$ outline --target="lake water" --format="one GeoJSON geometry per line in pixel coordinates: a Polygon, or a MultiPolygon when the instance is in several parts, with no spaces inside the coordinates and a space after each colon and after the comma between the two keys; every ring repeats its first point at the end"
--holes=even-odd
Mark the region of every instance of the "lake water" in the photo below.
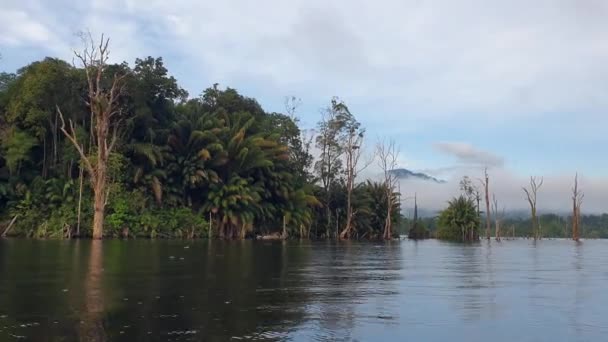
{"type": "Polygon", "coordinates": [[[436,241],[373,243],[221,241],[58,241],[0,240],[0,340],[110,341],[190,341],[259,340],[326,341],[608,341],[608,241],[597,240],[576,243],[566,240],[520,240],[464,245],[436,241]]]}

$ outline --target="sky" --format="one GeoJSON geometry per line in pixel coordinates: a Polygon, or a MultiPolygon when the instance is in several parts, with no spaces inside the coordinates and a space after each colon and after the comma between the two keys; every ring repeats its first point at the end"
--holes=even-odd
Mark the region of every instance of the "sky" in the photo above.
{"type": "Polygon", "coordinates": [[[72,61],[71,51],[80,47],[76,32],[86,30],[111,37],[111,60],[133,62],[137,57],[162,56],[169,70],[193,98],[213,83],[233,87],[245,95],[255,97],[267,111],[284,111],[284,97],[293,95],[303,99],[297,113],[304,127],[313,128],[332,96],[339,96],[366,128],[369,152],[378,139],[394,139],[400,147],[400,167],[428,173],[449,182],[431,191],[426,185],[402,184],[404,194],[417,192],[422,205],[437,209],[458,191],[458,179],[465,174],[477,179],[488,166],[493,191],[508,210],[526,208],[522,190],[530,175],[542,176],[547,180],[539,195],[539,209],[566,211],[570,208],[570,191],[576,171],[586,195],[583,212],[608,212],[608,159],[602,154],[608,143],[608,17],[608,0],[430,0],[332,0],[222,0],[79,0],[3,0],[0,9],[0,71],[11,71],[48,55],[72,61]]]}

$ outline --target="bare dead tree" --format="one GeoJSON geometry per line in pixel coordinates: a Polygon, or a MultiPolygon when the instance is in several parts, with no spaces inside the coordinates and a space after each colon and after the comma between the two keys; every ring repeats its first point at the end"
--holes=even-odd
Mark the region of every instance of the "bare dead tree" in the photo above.
{"type": "Polygon", "coordinates": [[[526,195],[526,198],[530,206],[531,212],[532,227],[534,238],[535,240],[541,238],[540,226],[537,215],[537,194],[538,190],[542,187],[544,179],[541,176],[539,180],[534,176],[530,176],[530,188],[522,187],[523,190],[526,195]]]}
{"type": "Polygon", "coordinates": [[[572,220],[572,239],[575,241],[579,241],[580,237],[580,210],[582,202],[585,194],[581,192],[578,186],[578,174],[576,174],[574,181],[574,186],[572,190],[573,209],[572,220]]]}
{"type": "Polygon", "coordinates": [[[376,150],[376,154],[378,158],[378,166],[382,169],[384,177],[384,187],[387,206],[387,210],[383,234],[384,239],[392,239],[392,214],[395,203],[394,193],[397,182],[397,178],[392,171],[397,167],[399,151],[395,144],[394,140],[382,141],[377,143],[376,150]]]}
{"type": "Polygon", "coordinates": [[[489,176],[487,170],[487,166],[484,170],[484,179],[480,179],[480,181],[484,188],[485,193],[486,213],[486,239],[490,240],[491,220],[490,202],[489,193],[489,176]]]}
{"type": "Polygon", "coordinates": [[[496,241],[500,241],[502,237],[501,227],[501,223],[504,216],[505,208],[504,210],[504,206],[500,212],[499,209],[498,202],[495,195],[494,193],[492,196],[492,209],[494,214],[495,224],[495,239],[496,241]]]}
{"type": "Polygon", "coordinates": [[[73,121],[69,119],[67,126],[62,112],[58,104],[57,109],[61,123],[61,131],[77,150],[93,188],[94,200],[93,239],[101,239],[103,235],[103,228],[108,192],[107,188],[108,176],[108,161],[111,153],[115,147],[118,138],[119,116],[123,113],[118,101],[124,89],[124,79],[126,75],[114,75],[109,87],[103,85],[105,73],[109,56],[109,39],[102,35],[98,44],[94,42],[93,37],[89,34],[84,37],[85,49],[81,52],[74,52],[85,72],[88,90],[86,102],[89,108],[91,117],[91,135],[93,143],[91,149],[96,155],[86,155],[83,144],[79,142],[73,121]]]}

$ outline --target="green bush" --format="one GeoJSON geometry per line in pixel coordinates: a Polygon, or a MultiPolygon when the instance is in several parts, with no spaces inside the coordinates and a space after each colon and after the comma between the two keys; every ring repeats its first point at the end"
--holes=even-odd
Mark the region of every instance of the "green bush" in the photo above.
{"type": "Polygon", "coordinates": [[[126,236],[127,231],[130,237],[167,238],[198,238],[207,237],[207,223],[203,216],[186,207],[176,208],[164,208],[145,206],[145,194],[138,190],[127,192],[118,187],[115,188],[107,208],[106,223],[106,234],[115,237],[126,236]]]}

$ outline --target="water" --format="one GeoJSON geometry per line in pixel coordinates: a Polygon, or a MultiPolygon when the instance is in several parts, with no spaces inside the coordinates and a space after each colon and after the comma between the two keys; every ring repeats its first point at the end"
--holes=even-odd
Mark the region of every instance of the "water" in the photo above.
{"type": "Polygon", "coordinates": [[[522,240],[462,245],[436,241],[376,243],[283,242],[157,241],[54,241],[0,240],[0,340],[101,341],[122,341],[150,340],[167,341],[282,340],[304,341],[321,340],[357,341],[605,341],[608,331],[608,240],[586,241],[580,244],[565,240],[544,240],[538,243],[522,240]]]}

